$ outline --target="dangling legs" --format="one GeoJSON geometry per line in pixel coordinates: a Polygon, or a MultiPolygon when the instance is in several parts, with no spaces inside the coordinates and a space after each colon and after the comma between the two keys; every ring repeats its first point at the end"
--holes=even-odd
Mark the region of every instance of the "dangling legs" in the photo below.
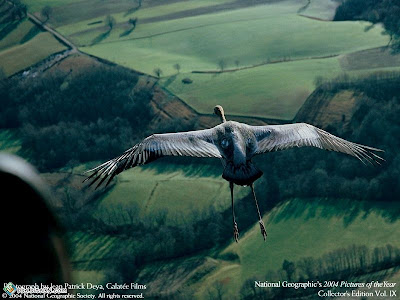
{"type": "Polygon", "coordinates": [[[254,188],[254,184],[252,183],[250,186],[252,191],[253,197],[255,201],[256,206],[259,218],[259,223],[261,231],[262,236],[263,234],[264,241],[266,240],[267,234],[264,223],[263,222],[259,209],[258,203],[256,197],[254,188]]]}
{"type": "Polygon", "coordinates": [[[233,194],[233,190],[234,186],[233,182],[230,182],[231,199],[232,212],[233,220],[233,228],[234,238],[237,243],[238,243],[239,232],[238,229],[237,224],[235,218],[234,207],[233,194]]]}

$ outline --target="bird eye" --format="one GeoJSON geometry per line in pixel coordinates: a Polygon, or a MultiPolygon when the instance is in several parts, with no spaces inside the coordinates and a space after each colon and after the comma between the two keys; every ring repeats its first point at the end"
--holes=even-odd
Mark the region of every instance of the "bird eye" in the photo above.
{"type": "Polygon", "coordinates": [[[229,143],[229,141],[225,138],[224,137],[221,141],[221,144],[222,148],[226,149],[228,147],[229,143]]]}

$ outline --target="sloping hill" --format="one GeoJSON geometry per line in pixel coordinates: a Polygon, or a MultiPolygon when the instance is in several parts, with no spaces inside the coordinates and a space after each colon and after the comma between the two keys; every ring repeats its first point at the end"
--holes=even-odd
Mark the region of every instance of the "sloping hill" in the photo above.
{"type": "Polygon", "coordinates": [[[36,64],[53,54],[66,50],[67,48],[53,37],[50,33],[44,32],[38,27],[24,16],[22,19],[14,19],[7,15],[12,13],[12,8],[3,8],[10,5],[7,1],[3,1],[0,5],[0,9],[2,8],[5,10],[1,14],[4,21],[0,23],[0,67],[7,77],[36,64]]]}

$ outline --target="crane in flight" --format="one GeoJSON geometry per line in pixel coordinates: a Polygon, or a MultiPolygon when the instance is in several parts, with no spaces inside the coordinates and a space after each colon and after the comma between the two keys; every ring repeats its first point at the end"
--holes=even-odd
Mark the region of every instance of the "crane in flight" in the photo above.
{"type": "Polygon", "coordinates": [[[97,188],[107,179],[107,186],[115,176],[125,170],[149,163],[161,157],[167,156],[213,157],[221,160],[223,167],[222,177],[229,182],[231,197],[234,241],[238,242],[239,232],[235,217],[234,204],[234,184],[244,186],[250,186],[256,207],[262,236],[266,241],[267,233],[260,212],[254,188],[254,182],[264,174],[250,160],[256,155],[279,150],[283,150],[295,147],[314,147],[331,151],[341,152],[352,156],[363,162],[376,163],[384,159],[373,152],[381,152],[382,150],[367,146],[358,144],[342,139],[314,126],[304,123],[278,125],[252,126],[247,124],[226,120],[223,108],[218,104],[214,109],[214,113],[220,118],[221,124],[209,129],[175,133],[153,134],[120,155],[88,171],[91,175],[84,180],[91,180],[90,186],[98,181],[97,188]]]}

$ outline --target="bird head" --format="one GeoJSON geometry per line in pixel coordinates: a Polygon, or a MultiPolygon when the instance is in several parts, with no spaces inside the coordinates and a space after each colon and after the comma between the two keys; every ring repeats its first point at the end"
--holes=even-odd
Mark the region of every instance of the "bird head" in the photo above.
{"type": "Polygon", "coordinates": [[[223,106],[217,105],[214,108],[214,113],[218,116],[220,117],[222,123],[226,122],[226,120],[223,108],[221,107],[223,106]]]}

